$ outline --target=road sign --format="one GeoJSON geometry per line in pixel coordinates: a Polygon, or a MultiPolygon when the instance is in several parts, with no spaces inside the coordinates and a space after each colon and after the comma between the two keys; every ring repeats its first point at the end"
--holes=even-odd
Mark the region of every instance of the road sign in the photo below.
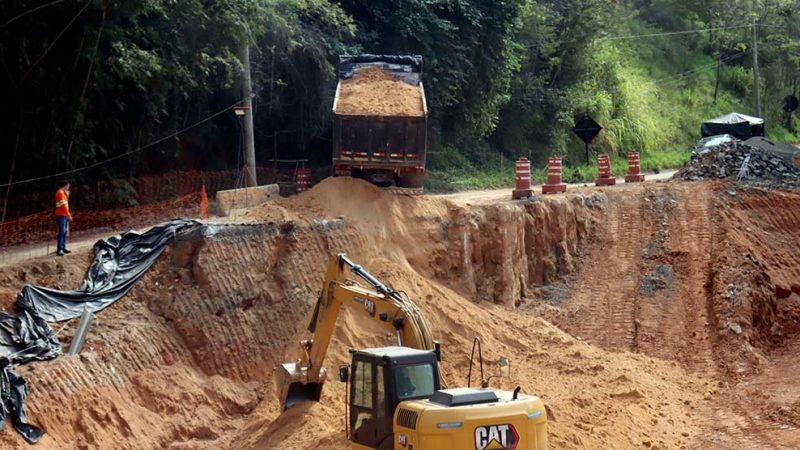
{"type": "Polygon", "coordinates": [[[589,144],[603,128],[588,115],[585,115],[577,121],[573,131],[584,143],[589,144]]]}
{"type": "Polygon", "coordinates": [[[589,157],[589,145],[592,141],[602,129],[600,125],[588,115],[583,115],[576,123],[575,127],[573,128],[573,132],[585,143],[586,159],[587,164],[590,162],[589,157]]]}

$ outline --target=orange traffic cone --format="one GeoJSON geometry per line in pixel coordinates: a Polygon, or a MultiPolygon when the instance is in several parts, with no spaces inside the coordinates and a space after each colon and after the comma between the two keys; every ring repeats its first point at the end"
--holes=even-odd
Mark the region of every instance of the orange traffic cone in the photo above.
{"type": "Polygon", "coordinates": [[[200,217],[206,220],[209,216],[208,198],[206,189],[204,183],[201,188],[200,203],[200,217]]]}

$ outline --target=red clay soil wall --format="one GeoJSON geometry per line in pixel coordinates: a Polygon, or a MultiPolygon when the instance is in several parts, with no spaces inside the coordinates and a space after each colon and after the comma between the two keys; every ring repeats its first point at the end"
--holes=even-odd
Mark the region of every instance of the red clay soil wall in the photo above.
{"type": "MultiPolygon", "coordinates": [[[[593,233],[595,216],[604,214],[605,197],[568,196],[510,206],[460,207],[438,199],[391,197],[359,180],[339,180],[320,186],[298,197],[268,205],[250,215],[252,223],[211,225],[173,245],[128,296],[96,317],[82,355],[26,365],[20,369],[30,382],[29,415],[48,432],[38,448],[215,448],[346,448],[343,432],[344,386],[333,380],[326,384],[321,404],[305,405],[280,417],[271,379],[275,364],[296,358],[298,340],[308,336],[305,328],[329,255],[342,250],[388,284],[405,291],[423,308],[444,348],[443,375],[450,385],[463,385],[471,338],[481,336],[488,372],[501,355],[512,359],[512,378],[498,381],[506,390],[520,384],[525,392],[542,395],[551,411],[550,437],[553,448],[637,448],[645,441],[663,448],[678,448],[698,432],[683,401],[696,403],[712,388],[710,382],[687,375],[681,368],[640,355],[607,352],[578,341],[542,319],[495,304],[513,305],[531,286],[554,279],[572,270],[582,242],[593,233]],[[357,197],[357,202],[336,202],[344,196],[357,197]]],[[[11,285],[53,280],[52,270],[62,270],[61,287],[76,286],[89,257],[81,254],[0,270],[6,299],[11,285]]],[[[344,311],[325,364],[331,369],[348,360],[347,348],[390,345],[394,336],[344,311]]],[[[29,448],[8,429],[0,435],[3,448],[29,448]]],[[[76,324],[70,323],[59,335],[67,346],[76,324]]]]}
{"type": "Polygon", "coordinates": [[[759,189],[732,189],[720,191],[718,205],[721,221],[717,237],[719,251],[716,257],[712,287],[714,305],[719,317],[719,333],[740,358],[729,358],[728,368],[733,372],[747,372],[764,361],[762,354],[797,334],[800,315],[800,205],[800,191],[767,191],[759,189]]]}

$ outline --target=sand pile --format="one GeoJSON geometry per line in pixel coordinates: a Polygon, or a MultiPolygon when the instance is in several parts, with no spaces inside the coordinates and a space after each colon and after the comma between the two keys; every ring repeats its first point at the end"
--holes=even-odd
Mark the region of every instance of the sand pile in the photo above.
{"type": "Polygon", "coordinates": [[[422,91],[420,87],[406,83],[392,75],[392,73],[375,67],[357,72],[351,79],[342,80],[335,112],[342,115],[404,116],[411,117],[421,117],[425,115],[423,105],[422,91]]]}
{"type": "Polygon", "coordinates": [[[279,199],[249,211],[245,216],[249,219],[262,220],[315,220],[343,218],[349,220],[358,221],[357,225],[366,224],[373,224],[377,221],[400,220],[416,214],[423,215],[447,211],[448,202],[425,196],[415,198],[390,194],[365,180],[349,177],[330,177],[321,181],[310,190],[295,196],[279,199]],[[385,217],[388,213],[392,217],[385,217]]]}

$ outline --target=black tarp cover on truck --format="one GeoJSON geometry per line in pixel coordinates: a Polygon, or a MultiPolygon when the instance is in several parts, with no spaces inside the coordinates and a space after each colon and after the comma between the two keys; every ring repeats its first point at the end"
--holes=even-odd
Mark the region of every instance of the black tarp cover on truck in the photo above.
{"type": "Polygon", "coordinates": [[[741,140],[745,140],[755,136],[764,136],[764,120],[760,118],[734,112],[708,120],[701,125],[701,133],[702,137],[714,136],[725,134],[729,134],[741,140]]]}
{"type": "Polygon", "coordinates": [[[379,55],[366,54],[350,56],[344,55],[340,57],[338,72],[339,79],[349,79],[357,72],[372,67],[377,67],[393,73],[398,78],[409,84],[416,86],[420,84],[422,71],[423,59],[421,55],[379,55]]]}
{"type": "Polygon", "coordinates": [[[92,312],[100,311],[123,297],[155,262],[172,240],[180,234],[188,232],[201,225],[196,221],[184,219],[175,219],[169,222],[156,226],[144,233],[129,232],[97,242],[94,246],[94,259],[80,288],[72,291],[61,291],[45,287],[26,285],[17,297],[17,314],[0,313],[0,401],[0,430],[4,426],[6,418],[10,416],[14,428],[30,443],[37,443],[44,433],[41,429],[28,423],[24,407],[24,401],[28,393],[26,380],[12,370],[15,366],[33,361],[52,360],[61,354],[60,342],[48,322],[58,322],[79,317],[85,308],[92,312]]]}

